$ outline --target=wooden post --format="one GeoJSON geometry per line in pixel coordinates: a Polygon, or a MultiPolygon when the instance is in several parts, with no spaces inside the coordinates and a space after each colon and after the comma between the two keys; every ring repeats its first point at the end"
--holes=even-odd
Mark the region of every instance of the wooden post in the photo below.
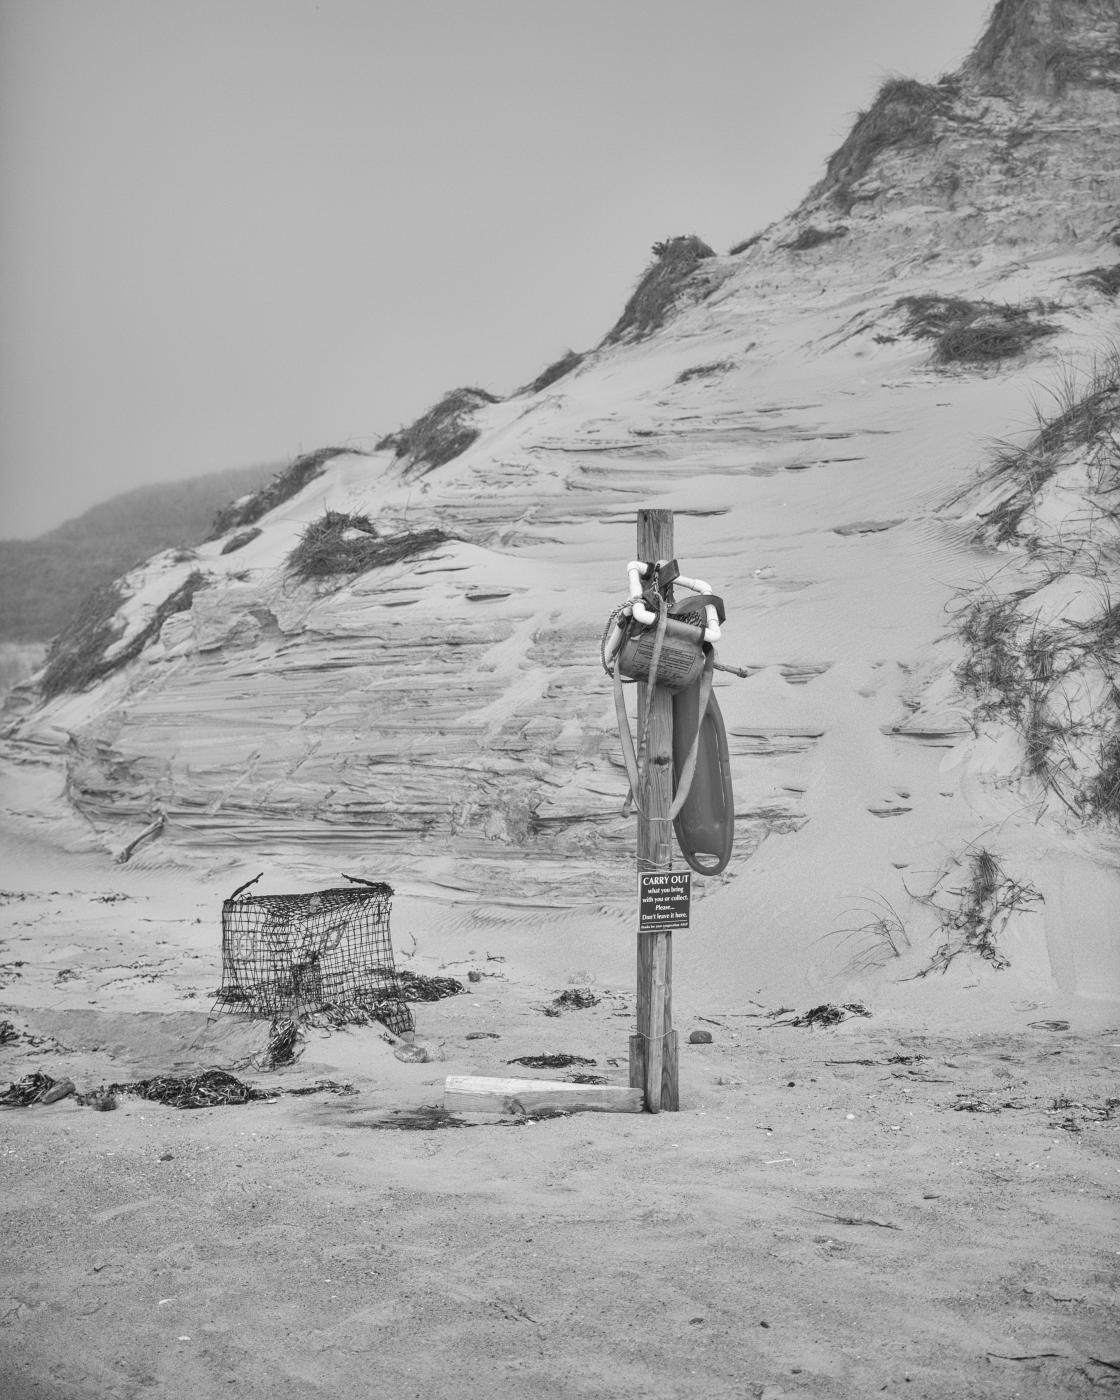
{"type": "MultiPolygon", "coordinates": [[[[637,1034],[630,1039],[630,1086],[643,1089],[644,1107],[650,1112],[679,1109],[677,1037],[672,1025],[672,936],[670,931],[639,932],[637,954],[637,1034]]],[[[666,688],[654,685],[652,697],[647,698],[647,686],[638,684],[638,748],[644,754],[642,790],[635,794],[638,812],[637,871],[665,871],[671,867],[672,833],[669,815],[672,796],[672,700],[666,688]],[[648,732],[640,731],[649,704],[648,732]]],[[[641,509],[637,516],[637,558],[645,563],[673,559],[673,517],[670,511],[641,509]]]]}

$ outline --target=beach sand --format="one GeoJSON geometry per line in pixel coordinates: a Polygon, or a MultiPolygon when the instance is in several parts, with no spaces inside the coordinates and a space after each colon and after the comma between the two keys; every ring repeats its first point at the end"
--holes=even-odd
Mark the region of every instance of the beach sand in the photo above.
{"type": "Polygon", "coordinates": [[[537,1121],[465,1116],[423,1131],[406,1128],[410,1111],[440,1106],[447,1074],[567,1076],[508,1064],[520,1055],[569,1053],[596,1063],[577,1067],[625,1085],[633,1006],[634,920],[563,913],[475,920],[473,938],[436,902],[404,897],[393,905],[397,965],[462,980],[463,994],[416,1007],[416,1037],[433,1059],[403,1063],[375,1026],[308,1033],[296,1064],[271,1072],[239,1067],[267,1041],[267,1025],[213,1012],[220,979],[220,908],[237,875],[56,848],[9,833],[6,843],[1,1014],[20,1035],[0,1048],[0,1081],[40,1071],[86,1092],[102,1084],[222,1066],[271,1096],[250,1104],[184,1111],[125,1095],[111,1113],[75,1101],[0,1111],[5,1246],[0,1284],[0,1390],[10,1400],[237,1394],[246,1397],[786,1396],[1035,1397],[1098,1395],[1120,1380],[1116,1305],[1120,1010],[1110,998],[1031,993],[1027,978],[975,960],[905,985],[874,974],[846,990],[863,1007],[829,1028],[791,1024],[812,1007],[810,984],[720,995],[688,969],[705,958],[705,902],[676,940],[681,1112],[654,1114],[583,1113],[537,1121]],[[555,997],[569,987],[591,988],[598,1004],[547,1016],[555,997]],[[691,1030],[710,1031],[711,1044],[687,1044],[691,1030]]]}

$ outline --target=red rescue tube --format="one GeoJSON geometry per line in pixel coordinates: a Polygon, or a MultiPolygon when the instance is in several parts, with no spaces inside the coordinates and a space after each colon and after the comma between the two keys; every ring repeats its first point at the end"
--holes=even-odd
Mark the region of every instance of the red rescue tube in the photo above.
{"type": "MultiPolygon", "coordinates": [[[[689,866],[702,875],[719,874],[727,865],[733,848],[734,826],[734,806],[726,728],[714,693],[709,697],[706,711],[700,723],[698,749],[694,775],[686,798],[674,821],[674,828],[682,855],[689,866]]],[[[701,687],[699,681],[673,695],[673,751],[674,789],[687,760],[697,729],[701,687]]]]}

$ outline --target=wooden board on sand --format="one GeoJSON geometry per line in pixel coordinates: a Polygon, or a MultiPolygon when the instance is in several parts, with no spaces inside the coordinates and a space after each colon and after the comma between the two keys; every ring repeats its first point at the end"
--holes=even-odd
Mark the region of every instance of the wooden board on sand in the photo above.
{"type": "Polygon", "coordinates": [[[447,1076],[445,1084],[444,1106],[447,1111],[518,1114],[551,1111],[570,1112],[642,1112],[642,1091],[637,1088],[520,1078],[468,1076],[447,1076]]]}

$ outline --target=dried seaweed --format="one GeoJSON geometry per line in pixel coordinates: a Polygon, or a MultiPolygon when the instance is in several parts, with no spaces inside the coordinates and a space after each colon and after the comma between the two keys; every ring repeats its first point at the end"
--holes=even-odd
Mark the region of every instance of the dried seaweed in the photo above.
{"type": "Polygon", "coordinates": [[[563,1009],[587,1009],[598,1004],[601,999],[588,988],[576,988],[566,990],[553,999],[553,1006],[563,1009]]]}
{"type": "Polygon", "coordinates": [[[532,1068],[565,1068],[575,1065],[594,1066],[598,1063],[593,1059],[566,1053],[528,1055],[507,1060],[507,1064],[517,1064],[532,1068]]]}
{"type": "Polygon", "coordinates": [[[397,974],[401,998],[409,1002],[433,1002],[461,993],[465,990],[463,984],[453,977],[429,976],[402,969],[397,974]]]}
{"type": "Polygon", "coordinates": [[[957,1093],[954,1102],[951,1106],[954,1111],[977,1113],[997,1113],[1004,1109],[1019,1110],[1029,1109],[1030,1105],[1022,1100],[1012,1099],[996,1102],[986,1098],[982,1094],[971,1092],[957,1093]]]}
{"type": "Polygon", "coordinates": [[[13,1083],[9,1087],[0,1097],[0,1106],[9,1107],[26,1107],[43,1102],[45,1097],[57,1082],[50,1076],[41,1072],[36,1072],[13,1083]]]}
{"type": "Polygon", "coordinates": [[[328,1080],[323,1080],[310,1085],[288,1088],[280,1091],[289,1096],[304,1097],[319,1093],[331,1093],[344,1096],[352,1096],[358,1092],[351,1083],[328,1080]]]}
{"type": "Polygon", "coordinates": [[[296,1020],[280,1021],[273,1021],[265,1054],[266,1067],[273,1068],[289,1064],[294,1061],[300,1042],[300,1029],[296,1020]]]}
{"type": "Polygon", "coordinates": [[[111,1094],[126,1094],[181,1109],[205,1108],[228,1105],[241,1105],[273,1096],[244,1083],[225,1070],[208,1070],[193,1076],[156,1076],[145,1080],[109,1085],[107,1092],[111,1094]]]}
{"type": "Polygon", "coordinates": [[[825,1003],[812,1008],[802,1015],[785,1022],[776,1022],[772,1024],[786,1024],[799,1027],[828,1027],[838,1024],[852,1016],[870,1017],[871,1013],[861,1003],[849,1003],[842,1006],[825,1003]]]}

